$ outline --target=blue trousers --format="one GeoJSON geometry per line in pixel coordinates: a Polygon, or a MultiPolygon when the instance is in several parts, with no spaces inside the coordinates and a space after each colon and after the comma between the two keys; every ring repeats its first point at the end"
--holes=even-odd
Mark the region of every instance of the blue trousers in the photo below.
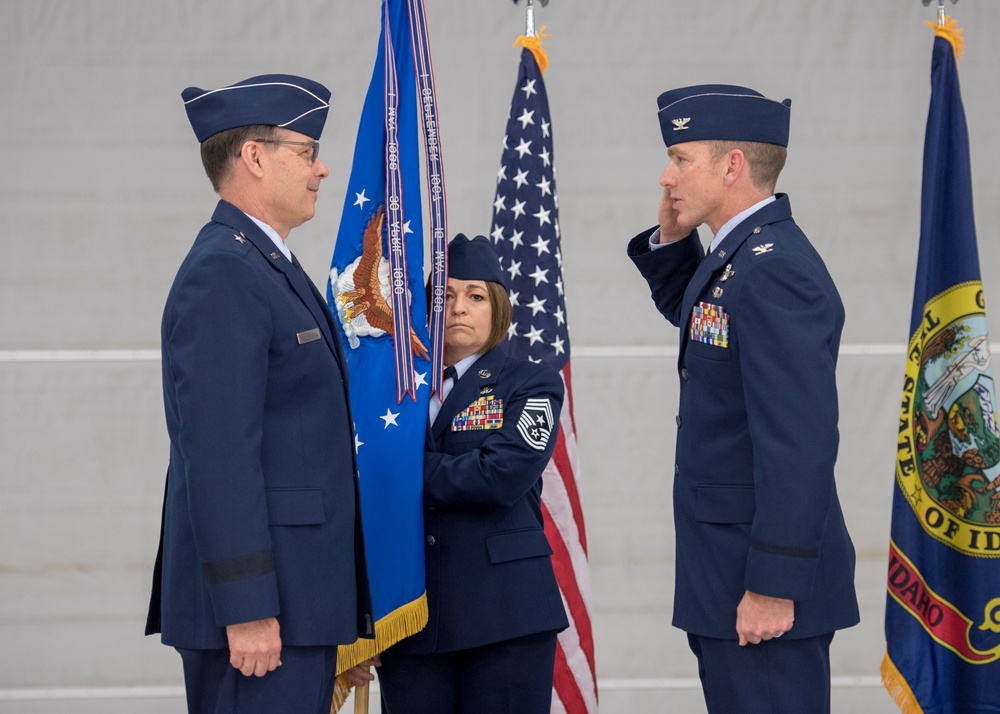
{"type": "Polygon", "coordinates": [[[830,670],[829,651],[833,632],[816,637],[800,639],[774,639],[740,647],[737,641],[688,635],[689,645],[698,659],[699,673],[709,714],[830,714],[830,670]]]}
{"type": "Polygon", "coordinates": [[[380,655],[382,666],[377,670],[381,695],[381,711],[385,714],[550,714],[556,643],[556,632],[546,632],[499,642],[476,648],[444,653],[416,654],[394,654],[391,648],[380,655]]]}
{"type": "Polygon", "coordinates": [[[279,714],[285,712],[300,714],[330,714],[336,667],[337,647],[283,647],[281,653],[282,666],[262,677],[244,676],[229,663],[229,649],[203,650],[177,649],[182,657],[189,714],[279,714]]]}

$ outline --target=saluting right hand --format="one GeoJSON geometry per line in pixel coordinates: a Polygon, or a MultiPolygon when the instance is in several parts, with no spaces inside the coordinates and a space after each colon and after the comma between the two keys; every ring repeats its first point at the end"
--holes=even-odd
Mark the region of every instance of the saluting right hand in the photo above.
{"type": "Polygon", "coordinates": [[[659,243],[669,243],[681,240],[687,236],[690,232],[690,228],[678,225],[678,213],[674,208],[669,187],[664,187],[663,192],[659,206],[658,219],[659,217],[660,234],[659,243]]]}

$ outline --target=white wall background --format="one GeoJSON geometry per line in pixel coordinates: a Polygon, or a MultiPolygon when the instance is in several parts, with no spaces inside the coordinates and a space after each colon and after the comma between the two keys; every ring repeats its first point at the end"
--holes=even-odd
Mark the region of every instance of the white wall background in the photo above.
{"type": "MultiPolygon", "coordinates": [[[[334,92],[322,153],[332,172],[322,191],[316,219],[292,233],[291,245],[317,283],[324,284],[347,181],[356,129],[376,50],[380,4],[375,0],[170,0],[0,0],[0,526],[0,712],[182,711],[178,656],[142,633],[167,455],[156,355],[160,310],[177,266],[216,200],[204,175],[179,96],[185,86],[218,87],[262,72],[295,72],[322,81],[334,92]]],[[[551,32],[547,78],[554,130],[585,509],[590,543],[597,664],[604,712],[703,712],[685,639],[669,625],[672,583],[671,471],[677,391],[673,366],[677,332],[659,317],[623,249],[628,238],[654,222],[665,157],[655,115],[656,94],[674,86],[712,82],[742,84],[793,102],[789,163],[777,188],[790,194],[796,219],[824,255],[849,311],[840,370],[842,451],[837,478],[859,555],[858,582],[864,621],[834,640],[835,710],[843,712],[895,711],[875,679],[883,651],[884,580],[895,434],[919,228],[920,169],[927,105],[934,10],[915,0],[714,0],[553,0],[537,17],[551,32]]],[[[523,30],[524,9],[506,0],[428,0],[452,232],[489,233],[495,173],[519,55],[511,43],[523,30]]],[[[998,92],[1000,2],[964,0],[951,9],[964,29],[968,48],[960,69],[971,138],[979,245],[987,300],[1000,293],[998,92]]]]}

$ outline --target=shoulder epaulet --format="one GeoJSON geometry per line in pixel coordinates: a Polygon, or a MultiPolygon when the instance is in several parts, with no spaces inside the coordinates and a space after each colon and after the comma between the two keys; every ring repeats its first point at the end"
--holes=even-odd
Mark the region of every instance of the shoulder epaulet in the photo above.
{"type": "Polygon", "coordinates": [[[755,257],[765,255],[773,252],[775,248],[775,244],[760,235],[765,231],[760,225],[753,228],[751,237],[747,241],[747,245],[755,257]]]}

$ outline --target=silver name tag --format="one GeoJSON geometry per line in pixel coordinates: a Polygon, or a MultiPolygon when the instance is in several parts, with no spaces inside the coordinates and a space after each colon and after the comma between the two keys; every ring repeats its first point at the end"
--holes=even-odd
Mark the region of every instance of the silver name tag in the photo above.
{"type": "Polygon", "coordinates": [[[297,333],[297,340],[300,345],[321,339],[321,333],[318,327],[306,331],[297,333]]]}

